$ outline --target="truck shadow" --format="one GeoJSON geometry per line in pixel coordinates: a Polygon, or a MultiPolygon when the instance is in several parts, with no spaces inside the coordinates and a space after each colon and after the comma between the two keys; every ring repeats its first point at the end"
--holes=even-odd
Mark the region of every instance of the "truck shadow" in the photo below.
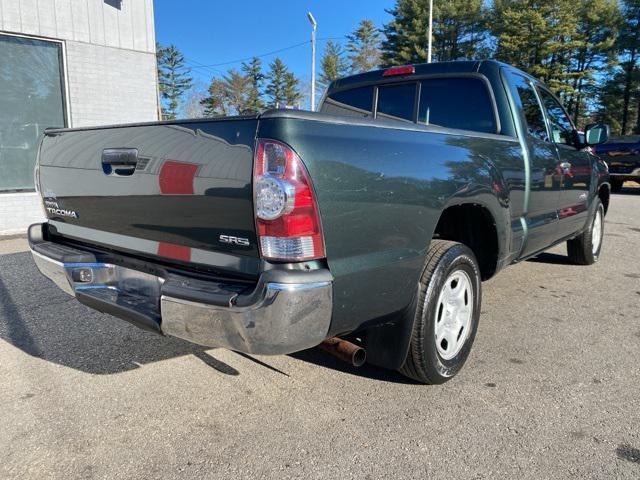
{"type": "Polygon", "coordinates": [[[576,265],[569,260],[568,256],[546,252],[540,254],[535,257],[529,259],[526,261],[537,263],[539,263],[574,266],[576,265]]]}
{"type": "MultiPolygon", "coordinates": [[[[0,339],[10,344],[31,356],[91,374],[108,375],[131,371],[147,364],[187,355],[192,355],[222,374],[236,376],[240,374],[238,370],[215,358],[210,348],[196,345],[176,338],[166,337],[143,331],[122,320],[90,309],[66,294],[38,272],[29,253],[0,255],[0,339]]],[[[400,383],[414,383],[397,373],[368,365],[358,368],[345,363],[318,349],[312,349],[292,354],[292,358],[349,374],[366,377],[376,380],[400,383]]],[[[239,354],[262,367],[274,370],[288,377],[288,374],[252,356],[239,354]]]]}
{"type": "Polygon", "coordinates": [[[365,363],[362,367],[355,367],[348,363],[342,361],[323,351],[318,348],[314,348],[290,354],[290,357],[325,368],[327,368],[352,375],[379,381],[412,385],[413,384],[418,385],[419,383],[402,375],[398,371],[388,370],[365,363]]]}
{"type": "Polygon", "coordinates": [[[29,355],[88,373],[103,375],[114,374],[132,370],[146,364],[186,355],[193,355],[218,372],[228,375],[240,375],[237,370],[212,356],[209,348],[196,345],[174,338],[164,337],[138,329],[125,322],[89,309],[58,289],[52,282],[40,275],[28,252],[0,256],[0,338],[29,355]]]}

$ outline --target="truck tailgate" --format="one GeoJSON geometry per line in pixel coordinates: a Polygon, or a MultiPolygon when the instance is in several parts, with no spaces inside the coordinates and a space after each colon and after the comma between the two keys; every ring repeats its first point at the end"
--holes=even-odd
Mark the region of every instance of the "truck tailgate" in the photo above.
{"type": "Polygon", "coordinates": [[[234,117],[203,121],[189,121],[112,127],[48,131],[43,139],[39,157],[40,187],[51,229],[60,236],[104,246],[122,251],[156,257],[173,262],[189,262],[250,275],[257,274],[259,261],[252,201],[253,150],[258,121],[257,117],[234,117]]]}

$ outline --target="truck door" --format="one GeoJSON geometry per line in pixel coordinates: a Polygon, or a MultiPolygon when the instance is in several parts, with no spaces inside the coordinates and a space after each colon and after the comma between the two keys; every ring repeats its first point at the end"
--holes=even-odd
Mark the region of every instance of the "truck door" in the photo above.
{"type": "Polygon", "coordinates": [[[564,109],[557,99],[545,88],[538,86],[538,91],[545,110],[551,138],[556,146],[559,159],[559,165],[558,172],[561,176],[560,191],[558,213],[559,217],[558,232],[560,237],[566,237],[581,230],[585,226],[588,215],[588,202],[591,183],[592,164],[589,152],[579,150],[575,145],[574,133],[575,129],[564,109]]]}
{"type": "Polygon", "coordinates": [[[528,156],[530,191],[525,216],[528,233],[520,257],[524,257],[543,249],[559,238],[557,229],[558,225],[558,219],[557,210],[559,201],[561,176],[558,172],[558,156],[555,145],[550,140],[542,108],[535,90],[529,79],[512,72],[508,72],[511,94],[523,128],[521,133],[528,156]]]}

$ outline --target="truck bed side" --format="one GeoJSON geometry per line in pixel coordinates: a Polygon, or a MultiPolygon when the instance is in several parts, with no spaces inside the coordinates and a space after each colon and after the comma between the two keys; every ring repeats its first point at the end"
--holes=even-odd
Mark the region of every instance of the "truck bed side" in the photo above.
{"type": "Polygon", "coordinates": [[[519,223],[524,201],[524,163],[520,144],[513,137],[465,132],[435,127],[391,125],[319,114],[275,112],[262,117],[258,133],[261,137],[276,138],[290,144],[304,161],[311,175],[318,198],[326,244],[328,264],[335,278],[332,333],[341,333],[401,310],[411,303],[424,261],[424,256],[441,214],[446,207],[460,203],[475,203],[486,208],[493,217],[499,237],[499,265],[510,263],[520,246],[522,232],[519,223]]]}

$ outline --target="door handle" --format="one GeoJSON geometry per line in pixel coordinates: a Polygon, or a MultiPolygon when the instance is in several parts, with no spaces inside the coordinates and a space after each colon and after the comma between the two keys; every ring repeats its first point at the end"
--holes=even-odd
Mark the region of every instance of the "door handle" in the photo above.
{"type": "Polygon", "coordinates": [[[109,148],[102,151],[102,167],[105,174],[110,175],[128,176],[133,174],[134,171],[138,162],[138,150],[135,148],[109,148]]]}

